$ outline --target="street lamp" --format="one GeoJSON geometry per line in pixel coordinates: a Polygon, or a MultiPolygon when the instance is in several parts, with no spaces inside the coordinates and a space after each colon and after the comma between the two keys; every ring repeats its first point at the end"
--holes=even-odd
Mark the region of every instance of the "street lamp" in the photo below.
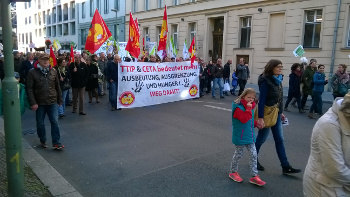
{"type": "Polygon", "coordinates": [[[110,10],[116,13],[116,24],[115,37],[118,42],[118,28],[119,30],[118,25],[119,27],[118,20],[118,14],[117,16],[118,12],[118,9],[113,8],[110,10]]]}

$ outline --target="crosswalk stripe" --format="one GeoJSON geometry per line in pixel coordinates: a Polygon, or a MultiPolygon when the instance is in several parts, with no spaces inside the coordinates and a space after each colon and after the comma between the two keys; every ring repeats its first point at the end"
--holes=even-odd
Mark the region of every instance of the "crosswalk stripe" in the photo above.
{"type": "Polygon", "coordinates": [[[232,109],[229,109],[215,106],[209,105],[203,105],[206,107],[217,109],[227,111],[232,111],[232,109]]]}

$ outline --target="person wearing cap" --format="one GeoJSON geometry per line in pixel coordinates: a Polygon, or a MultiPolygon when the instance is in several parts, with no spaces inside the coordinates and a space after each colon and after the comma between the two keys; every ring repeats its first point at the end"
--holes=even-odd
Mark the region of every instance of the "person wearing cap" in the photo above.
{"type": "Polygon", "coordinates": [[[28,99],[32,110],[36,112],[36,117],[37,133],[41,143],[41,147],[46,148],[47,146],[46,142],[47,140],[46,135],[45,124],[44,120],[45,120],[46,113],[51,123],[51,133],[53,148],[59,150],[65,147],[60,143],[60,132],[58,122],[58,106],[62,105],[63,102],[57,70],[51,68],[50,65],[49,58],[50,58],[48,54],[42,54],[39,58],[38,62],[34,63],[34,69],[30,69],[27,80],[27,87],[28,99]]]}
{"type": "Polygon", "coordinates": [[[14,71],[19,73],[20,71],[21,66],[22,62],[21,54],[17,51],[15,51],[13,52],[14,58],[14,71]]]}

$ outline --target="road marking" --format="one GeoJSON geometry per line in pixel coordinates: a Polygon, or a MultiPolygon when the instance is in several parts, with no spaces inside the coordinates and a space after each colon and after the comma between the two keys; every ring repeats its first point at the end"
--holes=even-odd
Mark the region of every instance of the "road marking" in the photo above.
{"type": "MultiPolygon", "coordinates": [[[[205,102],[211,104],[216,104],[221,105],[226,103],[224,103],[210,102],[209,102],[205,102]]],[[[198,103],[202,103],[205,101],[193,101],[191,102],[198,103]]]]}
{"type": "Polygon", "coordinates": [[[209,105],[203,105],[206,107],[217,109],[227,111],[232,111],[232,109],[223,108],[209,105]]]}

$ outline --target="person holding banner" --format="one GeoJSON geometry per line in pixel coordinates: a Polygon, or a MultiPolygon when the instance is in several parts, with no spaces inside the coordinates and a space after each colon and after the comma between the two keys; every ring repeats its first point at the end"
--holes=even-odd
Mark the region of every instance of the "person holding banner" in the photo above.
{"type": "Polygon", "coordinates": [[[117,97],[118,79],[118,66],[120,62],[121,64],[121,59],[119,55],[114,55],[114,61],[109,63],[108,62],[106,76],[107,77],[107,81],[109,84],[109,100],[111,104],[111,111],[115,111],[117,108],[117,97]]]}
{"type": "Polygon", "coordinates": [[[213,68],[213,73],[212,73],[214,78],[213,80],[212,97],[213,98],[215,99],[216,97],[215,98],[216,85],[218,85],[220,90],[220,97],[221,99],[225,98],[223,94],[223,69],[221,65],[221,60],[220,57],[217,61],[217,63],[213,68]]]}

